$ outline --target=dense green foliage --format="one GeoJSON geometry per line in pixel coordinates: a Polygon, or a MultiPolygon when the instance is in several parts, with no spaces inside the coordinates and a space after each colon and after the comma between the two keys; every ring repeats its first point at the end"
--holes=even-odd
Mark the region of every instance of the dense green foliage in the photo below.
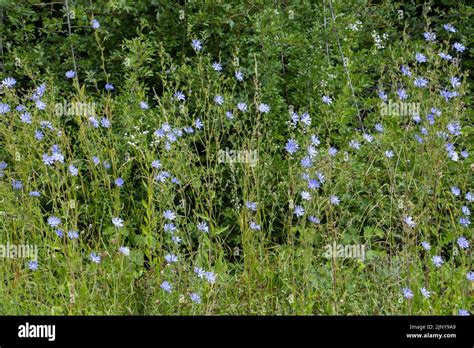
{"type": "Polygon", "coordinates": [[[0,314],[316,314],[321,315],[458,314],[459,310],[472,311],[473,294],[471,245],[472,233],[469,217],[474,189],[472,100],[468,73],[472,66],[472,8],[461,1],[407,2],[355,0],[351,1],[209,1],[121,0],[53,2],[0,0],[2,15],[2,80],[16,78],[14,87],[3,82],[0,126],[1,198],[0,243],[38,245],[37,265],[22,257],[0,260],[0,314]],[[327,245],[364,246],[364,257],[327,255],[327,245]],[[219,157],[232,151],[255,154],[257,163],[247,160],[237,163],[219,157]],[[384,109],[393,103],[406,103],[418,111],[399,115],[384,109]],[[287,151],[289,138],[298,143],[298,151],[287,151]],[[416,77],[427,78],[426,88],[413,84],[416,77]],[[426,41],[424,32],[437,32],[435,42],[426,41]],[[425,63],[414,61],[418,51],[428,57],[425,63]],[[75,105],[93,106],[84,112],[70,109],[75,105]],[[465,45],[464,53],[452,48],[455,41],[465,45]],[[441,95],[446,90],[458,92],[457,97],[441,95]],[[192,46],[193,39],[202,42],[202,50],[192,46]],[[401,66],[410,66],[411,74],[402,74],[401,66]],[[457,29],[454,33],[442,27],[449,23],[457,29]],[[405,100],[398,96],[401,88],[409,95],[405,100]],[[432,261],[437,255],[444,260],[441,266],[432,261]],[[439,52],[450,53],[452,59],[442,59],[439,52]],[[385,104],[379,96],[380,90],[388,95],[385,104]],[[49,219],[54,216],[62,220],[57,226],[49,219]],[[243,82],[235,78],[236,71],[243,73],[243,82]],[[305,125],[303,118],[306,112],[312,119],[305,125]],[[196,266],[212,273],[200,275],[196,266]],[[451,77],[459,77],[459,85],[454,86],[451,77]],[[94,19],[101,25],[95,29],[90,25],[94,19]],[[170,263],[169,255],[175,255],[179,261],[170,263]],[[244,102],[248,110],[244,111],[236,105],[244,102]],[[77,240],[67,232],[79,232],[77,240]],[[173,286],[167,293],[164,281],[173,286]],[[315,179],[318,187],[307,187],[315,179]],[[256,201],[256,208],[245,205],[256,201]]]}

